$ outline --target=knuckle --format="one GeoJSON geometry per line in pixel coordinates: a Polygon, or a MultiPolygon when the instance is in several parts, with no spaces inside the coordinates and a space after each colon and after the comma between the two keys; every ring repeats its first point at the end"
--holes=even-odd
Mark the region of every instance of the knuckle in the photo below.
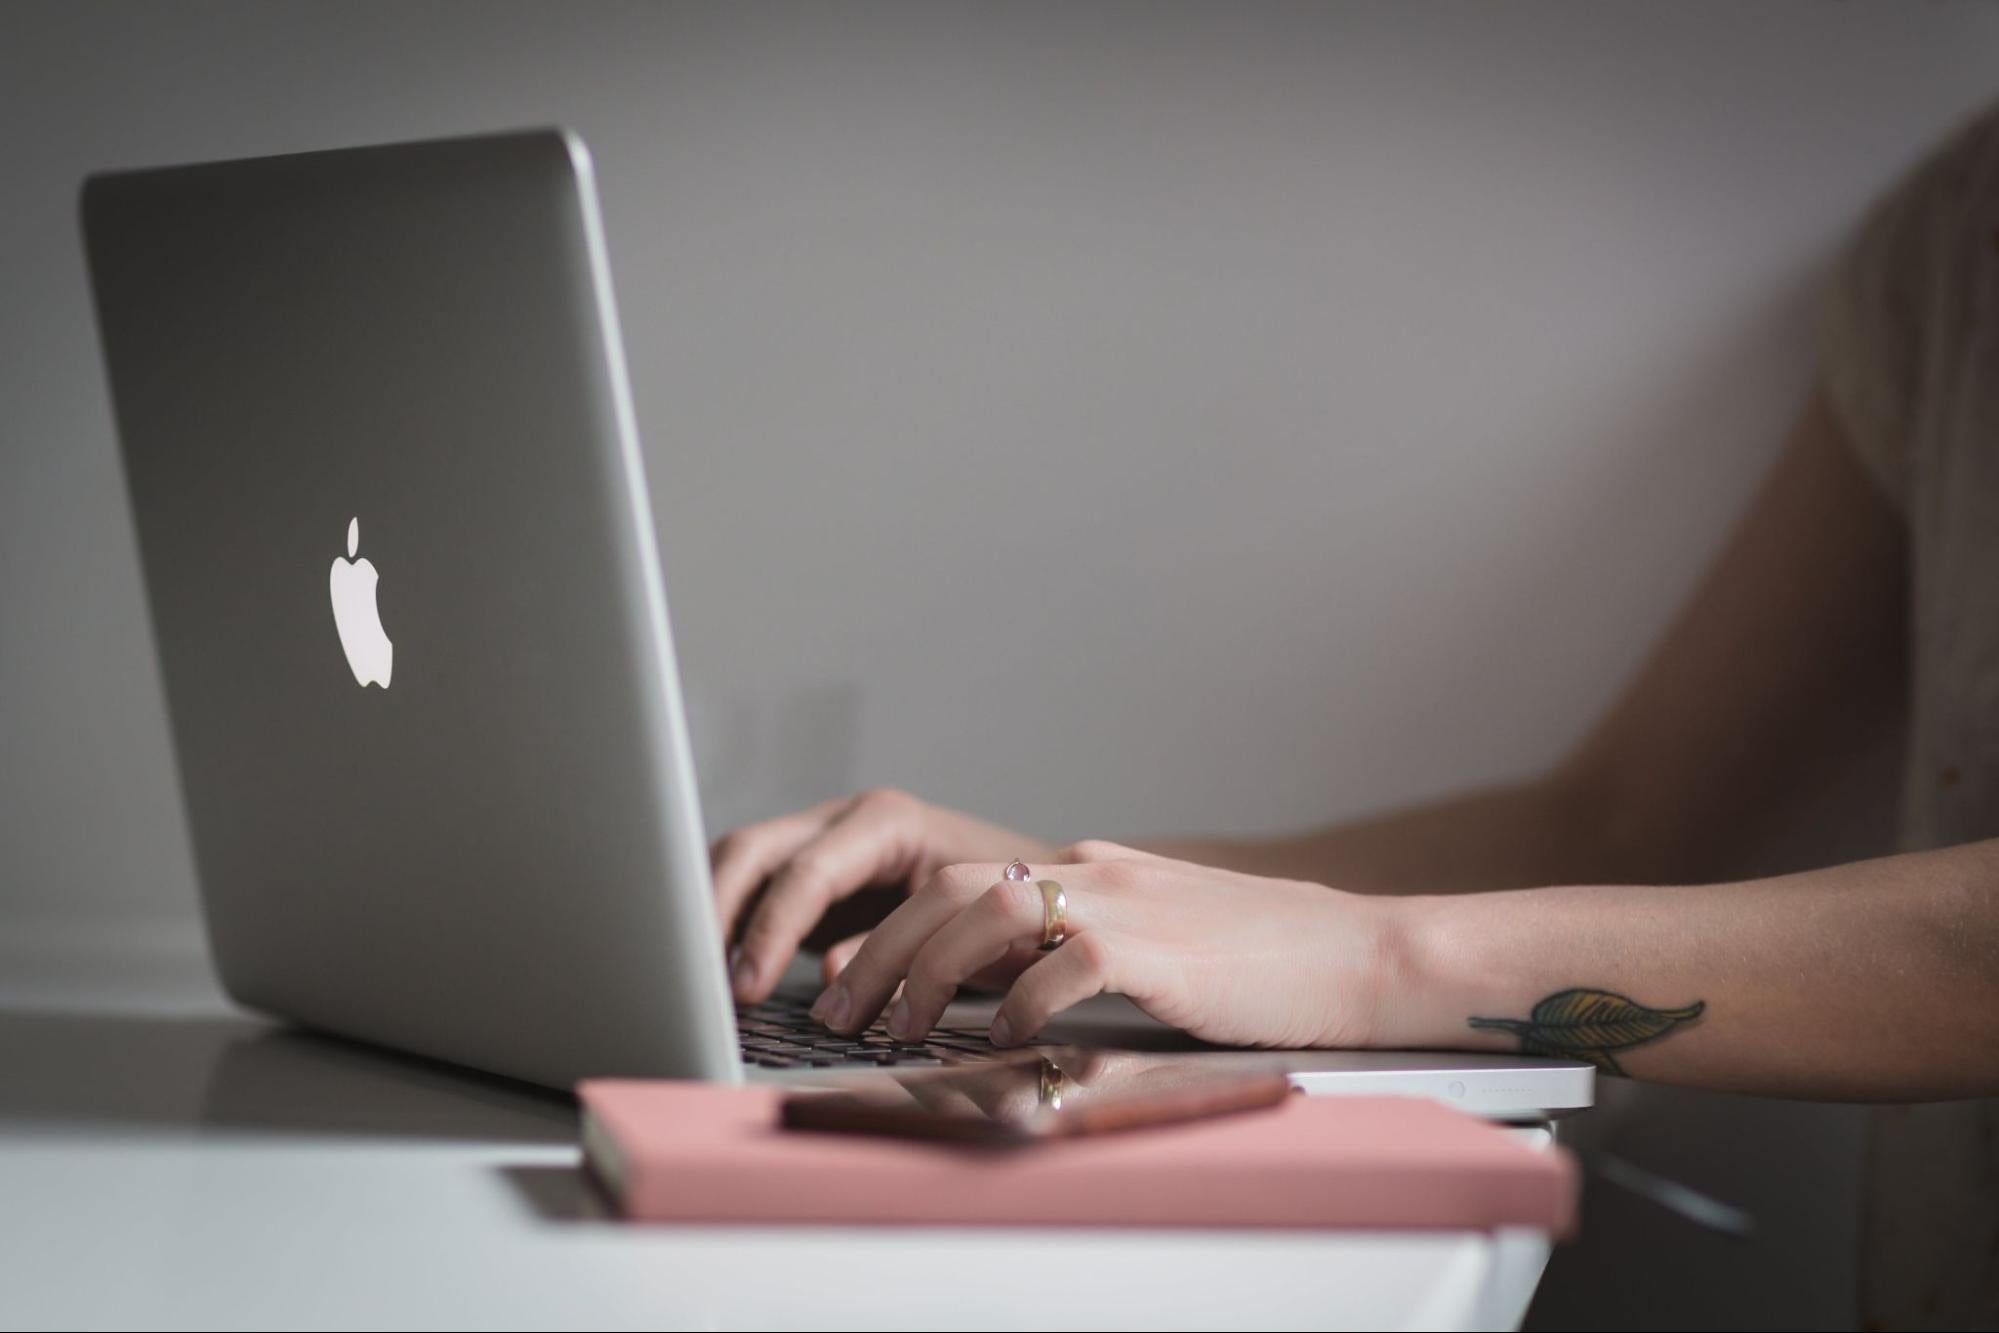
{"type": "Polygon", "coordinates": [[[1125,854],[1127,849],[1119,844],[1104,839],[1085,839],[1072,844],[1064,850],[1063,860],[1085,862],[1106,860],[1125,854]]]}
{"type": "Polygon", "coordinates": [[[800,896],[815,899],[827,891],[830,876],[822,858],[810,851],[796,857],[789,863],[775,887],[784,890],[780,897],[800,896]]]}
{"type": "Polygon", "coordinates": [[[813,917],[812,912],[798,904],[781,901],[767,901],[760,905],[753,918],[742,932],[742,943],[753,950],[782,944],[788,947],[805,934],[813,917]]]}
{"type": "Polygon", "coordinates": [[[1137,881],[1140,871],[1139,863],[1130,860],[1110,859],[1093,864],[1092,873],[1098,884],[1111,889],[1124,889],[1132,887],[1137,881]]]}
{"type": "Polygon", "coordinates": [[[866,789],[856,798],[855,807],[886,815],[906,814],[915,804],[914,798],[900,789],[885,786],[866,789]]]}
{"type": "Polygon", "coordinates": [[[939,868],[925,888],[959,902],[968,902],[985,888],[988,877],[974,866],[966,865],[951,865],[939,868]]]}

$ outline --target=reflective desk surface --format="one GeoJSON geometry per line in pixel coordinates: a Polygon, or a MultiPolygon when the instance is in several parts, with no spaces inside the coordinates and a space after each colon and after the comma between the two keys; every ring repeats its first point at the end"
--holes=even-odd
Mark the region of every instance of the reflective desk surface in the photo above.
{"type": "Polygon", "coordinates": [[[577,1162],[574,1107],[564,1098],[274,1026],[231,1009],[208,981],[198,957],[66,961],[0,946],[0,1327],[194,1327],[1208,1327],[1501,1328],[1517,1326],[1548,1257],[1547,1239],[1532,1232],[1414,1234],[630,1227],[613,1221],[577,1162]]]}

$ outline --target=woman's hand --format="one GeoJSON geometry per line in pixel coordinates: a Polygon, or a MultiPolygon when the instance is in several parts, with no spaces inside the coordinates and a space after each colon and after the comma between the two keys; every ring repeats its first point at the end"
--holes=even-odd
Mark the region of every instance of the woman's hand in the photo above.
{"type": "Polygon", "coordinates": [[[933,1027],[960,985],[978,975],[1012,978],[991,1030],[1000,1046],[1029,1041],[1059,1012],[1100,991],[1123,993],[1156,1019],[1217,1043],[1271,1047],[1364,1046],[1375,1040],[1386,905],[1309,883],[1264,878],[1172,860],[1108,843],[1083,843],[1029,866],[1035,879],[1054,879],[1065,891],[1068,935],[1057,949],[1041,953],[1044,901],[1035,881],[1003,881],[1001,862],[942,867],[871,933],[814,1007],[814,1015],[835,1031],[854,1032],[868,1025],[895,997],[887,1028],[897,1039],[916,1040],[933,1027]]]}
{"type": "MultiPolygon", "coordinates": [[[[731,983],[737,1000],[754,1003],[768,997],[803,940],[831,906],[872,885],[905,889],[925,882],[945,865],[967,861],[1052,860],[1050,846],[957,812],[930,805],[899,791],[878,790],[821,804],[803,812],[739,828],[718,840],[711,849],[716,904],[724,939],[740,937],[731,964],[731,983]]],[[[828,952],[828,976],[854,955],[859,940],[844,941],[828,952]]]]}

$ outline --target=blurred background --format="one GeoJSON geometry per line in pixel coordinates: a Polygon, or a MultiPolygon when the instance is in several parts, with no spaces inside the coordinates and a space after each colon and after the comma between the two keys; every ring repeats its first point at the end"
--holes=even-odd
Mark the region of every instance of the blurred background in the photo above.
{"type": "MultiPolygon", "coordinates": [[[[75,225],[76,186],[88,171],[561,122],[593,146],[711,829],[869,784],[892,784],[1054,837],[1284,829],[1538,769],[1562,754],[1630,672],[1744,503],[1809,382],[1815,281],[1865,202],[1954,122],[1999,91],[1999,8],[1966,4],[896,4],[12,4],[0,11],[0,994],[108,960],[137,979],[200,957],[196,899],[75,225]]],[[[1706,1234],[1637,1197],[1591,1186],[1583,1241],[1556,1258],[1536,1323],[1850,1325],[1858,1123],[1852,1110],[1616,1087],[1585,1132],[1627,1157],[1751,1209],[1763,1225],[1753,1243],[1706,1234]]],[[[1805,800],[1772,866],[1887,849],[1894,740],[1805,800]]]]}

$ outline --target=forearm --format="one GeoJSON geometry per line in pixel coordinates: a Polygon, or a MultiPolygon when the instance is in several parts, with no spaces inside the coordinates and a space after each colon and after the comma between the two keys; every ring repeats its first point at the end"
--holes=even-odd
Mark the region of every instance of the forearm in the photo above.
{"type": "Polygon", "coordinates": [[[1999,1093],[1999,841],[1754,881],[1687,887],[1565,887],[1382,903],[1384,977],[1372,1038],[1375,1045],[1548,1051],[1596,1059],[1607,1071],[1680,1084],[1839,1100],[1911,1100],[1999,1093]],[[1606,991],[1658,1012],[1585,1031],[1536,1021],[1536,1005],[1569,990],[1606,991]]]}
{"type": "Polygon", "coordinates": [[[1158,854],[1265,876],[1300,879],[1372,894],[1452,894],[1538,885],[1649,877],[1641,858],[1618,854],[1597,833],[1607,822],[1591,814],[1588,790],[1559,773],[1536,781],[1486,789],[1298,835],[1262,840],[1156,839],[1141,845],[1158,854]]]}

